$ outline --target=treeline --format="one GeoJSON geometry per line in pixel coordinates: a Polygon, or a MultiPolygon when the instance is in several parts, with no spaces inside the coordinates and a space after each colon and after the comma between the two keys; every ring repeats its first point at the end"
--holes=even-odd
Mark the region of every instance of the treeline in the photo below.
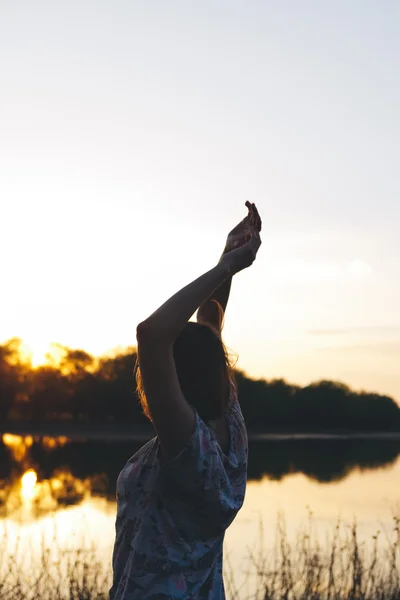
{"type": "MultiPolygon", "coordinates": [[[[136,360],[135,348],[129,348],[114,355],[97,358],[84,351],[59,346],[59,358],[37,368],[33,368],[29,361],[22,359],[20,339],[13,339],[0,346],[0,423],[22,420],[34,422],[68,420],[74,422],[108,423],[146,425],[147,420],[142,413],[136,394],[133,373],[136,360]]],[[[330,381],[320,381],[305,387],[292,385],[281,379],[268,381],[250,379],[240,370],[235,372],[240,401],[247,426],[254,431],[280,431],[355,430],[379,431],[400,430],[400,408],[392,398],[374,393],[356,392],[343,384],[330,381]]]]}

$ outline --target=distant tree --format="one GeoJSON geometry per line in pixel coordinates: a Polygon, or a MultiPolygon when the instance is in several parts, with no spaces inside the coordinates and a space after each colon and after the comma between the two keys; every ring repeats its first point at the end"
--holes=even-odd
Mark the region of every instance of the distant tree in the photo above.
{"type": "Polygon", "coordinates": [[[73,350],[63,347],[64,351],[60,359],[59,366],[60,370],[72,379],[79,378],[92,369],[95,363],[95,358],[85,351],[81,350],[73,350]]]}
{"type": "Polygon", "coordinates": [[[43,365],[31,371],[29,378],[29,402],[27,410],[30,419],[34,421],[61,419],[68,419],[72,418],[71,405],[71,389],[67,377],[60,372],[60,370],[48,365],[43,365]]]}
{"type": "Polygon", "coordinates": [[[121,352],[117,356],[100,359],[97,375],[104,384],[107,392],[102,398],[102,412],[111,420],[126,422],[139,423],[143,424],[148,422],[141,410],[135,390],[136,386],[134,376],[134,369],[136,364],[137,358],[136,350],[132,348],[127,348],[125,352],[121,352]]]}
{"type": "Polygon", "coordinates": [[[13,338],[0,345],[0,422],[6,421],[9,417],[11,410],[14,406],[19,396],[22,396],[25,386],[25,381],[27,370],[27,365],[22,362],[21,355],[21,340],[17,338],[13,338]]]}
{"type": "Polygon", "coordinates": [[[66,379],[69,390],[69,408],[73,421],[87,420],[94,417],[91,413],[91,408],[93,400],[93,395],[97,395],[100,391],[96,383],[96,378],[94,374],[96,369],[96,361],[94,357],[85,351],[78,349],[69,349],[64,347],[59,364],[59,368],[66,379]]]}
{"type": "MultiPolygon", "coordinates": [[[[21,341],[13,339],[0,346],[0,419],[4,421],[11,417],[27,418],[37,421],[69,418],[78,421],[107,422],[141,424],[148,423],[138,402],[134,374],[137,357],[136,348],[127,348],[112,355],[96,358],[82,350],[57,345],[58,359],[35,369],[21,359],[21,341]]],[[[315,430],[380,430],[400,429],[400,408],[392,398],[373,393],[355,392],[341,382],[322,380],[303,387],[290,384],[282,379],[250,379],[242,370],[235,373],[242,410],[249,429],[261,431],[274,430],[306,431],[315,430]]]]}
{"type": "Polygon", "coordinates": [[[360,392],[361,393],[351,392],[348,396],[348,401],[345,406],[344,420],[352,428],[357,428],[369,430],[375,430],[379,429],[386,430],[394,429],[400,426],[400,408],[392,398],[374,393],[360,392]]]}
{"type": "Polygon", "coordinates": [[[235,375],[238,386],[239,397],[244,417],[248,426],[255,429],[277,428],[282,426],[295,424],[295,405],[296,393],[299,388],[286,382],[282,379],[276,379],[269,381],[263,379],[255,380],[249,378],[242,372],[238,371],[235,375]]]}
{"type": "Polygon", "coordinates": [[[344,417],[350,389],[344,384],[337,382],[323,380],[297,390],[296,397],[296,423],[303,425],[309,425],[313,427],[322,427],[326,429],[336,429],[346,426],[344,417]]]}

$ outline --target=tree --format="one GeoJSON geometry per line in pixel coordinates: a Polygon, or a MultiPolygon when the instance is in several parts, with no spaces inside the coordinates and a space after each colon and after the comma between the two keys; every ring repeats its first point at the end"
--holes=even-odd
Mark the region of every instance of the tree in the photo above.
{"type": "Polygon", "coordinates": [[[27,367],[21,360],[21,341],[17,338],[13,338],[0,345],[0,422],[6,421],[9,417],[10,412],[19,396],[23,394],[26,375],[27,367]]]}

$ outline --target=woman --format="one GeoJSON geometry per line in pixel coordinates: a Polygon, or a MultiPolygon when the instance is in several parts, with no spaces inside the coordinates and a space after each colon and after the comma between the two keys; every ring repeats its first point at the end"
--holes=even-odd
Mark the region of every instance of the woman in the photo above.
{"type": "Polygon", "coordinates": [[[222,548],[225,531],[243,504],[246,484],[247,462],[247,436],[226,351],[221,338],[222,318],[228,300],[232,276],[252,264],[260,246],[261,220],[255,205],[247,202],[248,214],[229,234],[224,252],[216,266],[179,291],[137,327],[138,357],[137,384],[143,410],[153,423],[157,436],[140,449],[126,464],[117,481],[117,500],[116,539],[113,556],[114,581],[110,593],[110,600],[225,599],[222,572],[222,548]],[[198,308],[197,323],[187,322],[198,308]]]}

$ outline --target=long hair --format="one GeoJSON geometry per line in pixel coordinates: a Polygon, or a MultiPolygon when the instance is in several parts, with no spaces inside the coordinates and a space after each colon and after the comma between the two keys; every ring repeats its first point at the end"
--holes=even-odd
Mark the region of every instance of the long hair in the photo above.
{"type": "MultiPolygon", "coordinates": [[[[233,369],[228,352],[217,329],[206,323],[188,322],[174,343],[173,348],[173,355],[180,386],[185,399],[196,409],[200,417],[206,422],[222,415],[229,403],[231,381],[233,381],[233,369]]],[[[136,371],[137,394],[144,414],[151,420],[150,413],[142,381],[139,362],[137,360],[136,371]]]]}

